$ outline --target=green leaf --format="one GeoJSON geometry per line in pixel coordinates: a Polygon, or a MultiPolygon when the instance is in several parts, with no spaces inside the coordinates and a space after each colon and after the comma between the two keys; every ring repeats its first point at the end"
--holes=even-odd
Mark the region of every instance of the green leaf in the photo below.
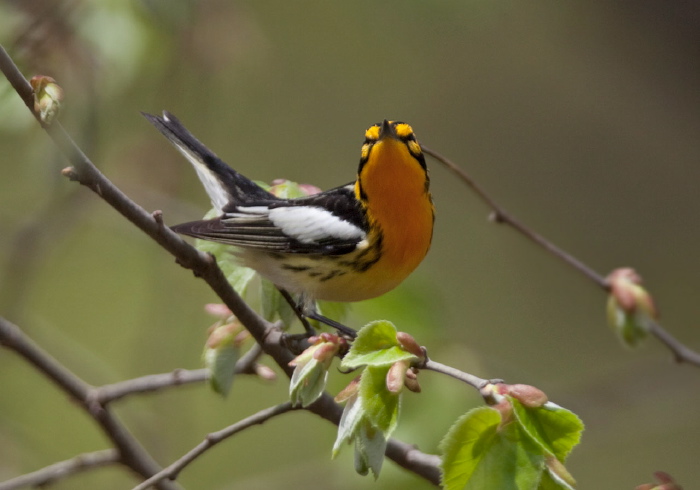
{"type": "Polygon", "coordinates": [[[291,199],[308,196],[308,194],[298,183],[284,179],[272,186],[262,186],[267,190],[276,196],[283,199],[291,199]]]}
{"type": "Polygon", "coordinates": [[[371,471],[375,479],[379,476],[384,459],[384,455],[387,443],[387,439],[381,431],[374,428],[370,424],[366,422],[360,425],[355,440],[355,468],[358,474],[365,475],[371,471]]]}
{"type": "Polygon", "coordinates": [[[319,398],[323,392],[327,383],[328,373],[327,366],[313,358],[306,363],[297,366],[293,373],[290,384],[290,399],[292,404],[307,407],[319,398]]]}
{"type": "Polygon", "coordinates": [[[551,460],[547,462],[546,470],[543,474],[537,490],[575,490],[575,481],[562,465],[559,462],[560,468],[554,468],[550,467],[551,460]],[[561,475],[562,471],[566,475],[561,475]]]}
{"type": "Polygon", "coordinates": [[[371,471],[376,479],[380,473],[384,457],[387,441],[397,425],[400,405],[400,395],[389,392],[386,386],[386,378],[389,367],[367,367],[362,373],[357,393],[348,399],[339,424],[338,433],[333,449],[333,457],[337,455],[342,444],[353,440],[355,444],[355,468],[358,473],[364,475],[371,471]]]}
{"type": "Polygon", "coordinates": [[[389,367],[378,367],[368,366],[363,372],[360,382],[359,389],[359,393],[365,413],[365,417],[373,426],[382,431],[385,438],[389,438],[397,426],[400,406],[400,394],[389,392],[386,386],[386,379],[389,367]]]}
{"type": "Polygon", "coordinates": [[[234,376],[234,371],[236,363],[240,357],[240,348],[233,343],[233,341],[223,343],[215,348],[206,348],[204,354],[204,363],[208,373],[208,377],[210,385],[215,392],[223,396],[227,396],[231,388],[234,376]]]}
{"type": "Polygon", "coordinates": [[[265,319],[271,322],[280,319],[286,328],[290,327],[292,322],[297,318],[296,314],[279,290],[271,281],[261,278],[260,285],[262,314],[265,319]]]}
{"type": "Polygon", "coordinates": [[[467,489],[532,490],[536,489],[544,469],[544,454],[540,447],[533,443],[521,428],[519,424],[512,421],[502,425],[502,417],[498,410],[488,407],[479,407],[462,416],[448,432],[440,446],[443,452],[442,474],[442,484],[446,490],[467,489]]]}
{"type": "Polygon", "coordinates": [[[512,404],[517,419],[527,433],[546,453],[551,454],[563,463],[574,447],[579,443],[584,426],[581,420],[570,411],[550,402],[538,408],[527,408],[515,399],[508,397],[512,404]]]}
{"type": "MultiPolygon", "coordinates": [[[[225,274],[228,281],[238,294],[244,297],[247,296],[251,284],[257,276],[257,274],[254,270],[235,263],[235,258],[224,259],[224,263],[222,270],[225,274]]],[[[222,265],[221,261],[218,261],[220,268],[222,265]]]]}
{"type": "Polygon", "coordinates": [[[195,242],[195,247],[202,252],[212,254],[216,259],[218,265],[234,289],[242,296],[246,296],[250,285],[257,273],[252,269],[240,265],[237,258],[233,253],[234,248],[230,245],[223,244],[206,240],[197,239],[195,242]]]}
{"type": "Polygon", "coordinates": [[[608,322],[626,347],[636,347],[647,337],[649,332],[651,319],[648,314],[639,308],[632,312],[625,311],[617,302],[614,296],[611,295],[608,300],[607,310],[608,322]]]}
{"type": "Polygon", "coordinates": [[[347,402],[344,409],[339,423],[337,436],[332,451],[332,457],[335,458],[339,452],[342,444],[350,442],[354,437],[358,426],[365,414],[361,399],[357,396],[352,396],[347,402]]]}
{"type": "Polygon", "coordinates": [[[400,360],[419,360],[416,356],[402,349],[396,338],[397,330],[391,322],[380,320],[368,324],[360,330],[348,353],[344,358],[341,364],[341,368],[348,369],[354,369],[365,365],[370,366],[389,366],[400,360]]]}

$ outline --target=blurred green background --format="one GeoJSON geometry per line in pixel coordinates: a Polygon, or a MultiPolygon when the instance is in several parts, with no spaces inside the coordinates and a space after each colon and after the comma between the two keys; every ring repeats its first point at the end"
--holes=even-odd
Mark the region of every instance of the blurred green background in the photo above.
{"type": "MultiPolygon", "coordinates": [[[[66,91],[62,122],[102,171],[146,210],[162,210],[168,225],[201,217],[210,205],[192,169],[138,113],[170,110],[215,152],[247,176],[266,181],[282,177],[327,188],[353,180],[365,127],[384,118],[409,121],[421,142],[460,163],[508,210],[603,274],[618,266],[635,266],[658,301],[666,327],[690,346],[699,349],[698,308],[700,213],[700,13],[696,3],[677,1],[606,2],[420,1],[355,2],[23,0],[0,2],[0,40],[27,75],[54,76],[66,91]]],[[[432,251],[417,272],[392,294],[353,307],[351,325],[385,317],[416,336],[435,359],[475,374],[535,385],[583,419],[588,430],[567,464],[582,488],[628,489],[650,480],[652,471],[665,469],[690,489],[698,479],[700,370],[674,364],[669,353],[654,341],[635,351],[623,349],[605,324],[605,296],[592,284],[510,230],[487,222],[488,209],[438,163],[429,162],[438,215],[432,251]]],[[[93,194],[58,175],[65,162],[3,78],[0,83],[0,311],[78,375],[95,385],[181,368],[198,368],[206,329],[213,321],[202,306],[217,299],[203,284],[93,194]]],[[[387,462],[378,482],[354,474],[351,447],[330,462],[335,427],[309,414],[293,412],[227,441],[185,469],[178,480],[190,489],[326,488],[430,488],[426,483],[387,462]]],[[[94,424],[45,379],[9,350],[0,351],[0,481],[106,445],[94,424]]],[[[127,399],[114,405],[120,417],[163,465],[175,460],[210,432],[286,398],[286,383],[239,377],[225,401],[201,384],[127,399]]],[[[481,402],[476,393],[455,381],[427,371],[421,375],[423,394],[405,396],[398,437],[432,453],[454,419],[481,402]]],[[[129,489],[136,481],[122,469],[106,469],[61,482],[53,488],[129,489]]],[[[349,378],[336,374],[330,388],[337,391],[349,378]]]]}

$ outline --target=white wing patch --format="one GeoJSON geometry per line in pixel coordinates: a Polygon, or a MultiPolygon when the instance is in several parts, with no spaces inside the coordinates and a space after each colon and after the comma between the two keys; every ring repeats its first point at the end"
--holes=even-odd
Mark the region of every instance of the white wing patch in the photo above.
{"type": "Polygon", "coordinates": [[[306,244],[312,244],[328,238],[363,240],[366,236],[363,230],[347,221],[341,219],[323,208],[311,206],[292,206],[269,209],[269,220],[286,235],[306,244]]]}

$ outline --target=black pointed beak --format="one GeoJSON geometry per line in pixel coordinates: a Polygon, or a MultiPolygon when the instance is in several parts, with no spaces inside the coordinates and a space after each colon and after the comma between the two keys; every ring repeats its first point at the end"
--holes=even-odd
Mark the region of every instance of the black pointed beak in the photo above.
{"type": "Polygon", "coordinates": [[[397,137],[395,130],[393,126],[389,121],[385,119],[382,124],[380,128],[379,140],[381,140],[388,137],[396,139],[397,137]]]}

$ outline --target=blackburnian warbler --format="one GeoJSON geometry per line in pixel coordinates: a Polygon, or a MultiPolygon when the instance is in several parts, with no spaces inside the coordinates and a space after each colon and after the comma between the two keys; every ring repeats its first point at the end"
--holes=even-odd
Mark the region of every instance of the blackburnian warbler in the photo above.
{"type": "Polygon", "coordinates": [[[429,250],[433,231],[434,209],[429,189],[429,179],[424,156],[410,126],[406,123],[385,120],[366,130],[356,181],[315,195],[293,199],[283,199],[275,196],[231,168],[200,142],[171,114],[164,112],[162,117],[143,114],[193,165],[220,216],[214,219],[194,221],[171,227],[178,233],[232,245],[242,264],[255,270],[282,289],[298,295],[306,306],[317,300],[352,302],[377,297],[395,288],[418,266],[429,250]]]}

